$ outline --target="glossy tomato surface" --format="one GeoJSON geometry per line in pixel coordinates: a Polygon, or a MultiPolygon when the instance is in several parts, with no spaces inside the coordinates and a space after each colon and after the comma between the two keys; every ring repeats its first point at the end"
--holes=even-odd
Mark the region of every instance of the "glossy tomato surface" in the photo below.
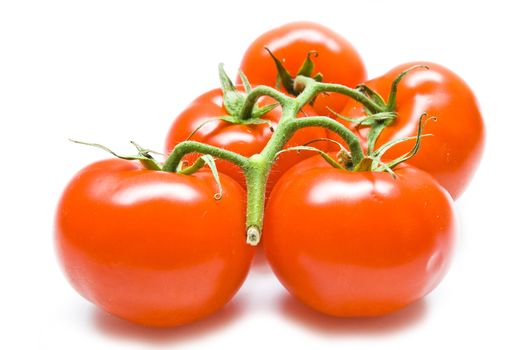
{"type": "MultiPolygon", "coordinates": [[[[166,153],[170,152],[176,144],[183,141],[204,122],[209,121],[192,136],[191,140],[201,142],[235,152],[244,156],[249,156],[261,152],[274,133],[267,124],[249,125],[236,124],[216,119],[228,115],[223,105],[222,89],[215,89],[202,95],[195,100],[181,113],[176,117],[169,131],[166,141],[166,153]]],[[[282,173],[300,161],[312,156],[311,152],[288,152],[281,155],[272,168],[268,182],[268,192],[282,173]]],[[[299,130],[284,147],[303,145],[312,140],[326,137],[328,131],[319,127],[312,127],[299,130]]],[[[245,180],[240,168],[227,161],[217,160],[217,166],[220,172],[229,175],[245,188],[245,180]]],[[[282,108],[278,107],[263,116],[263,119],[270,121],[276,126],[281,116],[282,108]]],[[[299,117],[316,114],[310,107],[306,105],[300,113],[299,117]]],[[[260,106],[276,103],[272,99],[262,97],[260,106]]],[[[185,158],[189,161],[194,161],[198,155],[191,155],[185,158]]],[[[326,149],[328,145],[319,144],[319,148],[326,149]]]]}
{"type": "MultiPolygon", "coordinates": [[[[294,22],[273,29],[263,34],[254,41],[245,52],[240,68],[252,83],[267,85],[272,87],[276,85],[277,70],[274,63],[265,47],[271,50],[274,55],[283,62],[286,69],[294,76],[298,72],[308,53],[313,50],[317,52],[319,56],[311,58],[315,64],[314,75],[318,72],[322,73],[324,82],[344,84],[350,87],[354,87],[366,79],[366,72],[364,64],[356,50],[348,40],[330,29],[318,24],[310,22],[294,22]]],[[[329,107],[336,111],[340,111],[348,100],[345,96],[335,94],[319,95],[315,102],[314,107],[318,115],[326,115],[330,112],[325,107],[329,107]]]]}
{"type": "Polygon", "coordinates": [[[234,295],[246,277],[254,250],[245,243],[244,223],[245,217],[244,191],[235,181],[223,175],[224,196],[219,200],[214,199],[217,187],[210,172],[199,172],[190,176],[147,170],[132,162],[117,159],[98,162],[86,167],[75,176],[63,193],[56,215],[56,244],[61,264],[70,282],[81,295],[108,312],[121,318],[144,325],[164,327],[184,324],[204,317],[219,309],[234,295]]]}
{"type": "Polygon", "coordinates": [[[310,307],[329,315],[350,317],[383,315],[399,309],[421,298],[433,289],[443,277],[449,264],[456,227],[452,201],[448,193],[428,174],[412,167],[404,166],[396,170],[397,179],[386,173],[367,172],[357,173],[331,168],[319,156],[302,162],[287,172],[276,185],[269,199],[266,212],[263,239],[265,253],[274,272],[289,292],[310,307]]]}
{"type": "MultiPolygon", "coordinates": [[[[378,140],[377,146],[394,139],[416,135],[419,117],[424,113],[437,117],[437,122],[428,122],[423,132],[433,136],[423,138],[420,151],[407,162],[433,175],[449,192],[453,198],[458,198],[464,191],[474,174],[481,159],[485,137],[484,123],[474,94],[465,82],[453,72],[442,66],[427,62],[414,62],[395,67],[385,75],[365,83],[377,92],[386,100],[390,91],[391,82],[403,71],[417,64],[429,65],[429,70],[419,69],[411,72],[403,78],[398,88],[396,112],[398,116],[394,123],[386,128],[378,140]]],[[[406,142],[394,147],[385,154],[386,158],[395,158],[410,150],[414,142],[406,142]]],[[[364,110],[358,103],[351,101],[341,113],[346,116],[357,117],[364,116],[364,110]]],[[[358,131],[364,139],[368,129],[362,128],[358,131]]],[[[356,125],[342,121],[354,129],[356,125]]]]}

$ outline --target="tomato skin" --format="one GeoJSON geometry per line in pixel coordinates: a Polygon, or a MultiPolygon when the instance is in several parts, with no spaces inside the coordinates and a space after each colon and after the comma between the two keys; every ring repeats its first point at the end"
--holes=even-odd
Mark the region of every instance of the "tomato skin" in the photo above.
{"type": "MultiPolygon", "coordinates": [[[[321,72],[323,76],[323,82],[338,83],[353,87],[366,80],[366,70],[363,62],[356,50],[344,37],[321,25],[310,22],[294,22],[273,29],[259,36],[247,49],[243,58],[240,68],[252,83],[267,85],[272,87],[276,85],[277,70],[274,63],[265,47],[269,48],[278,59],[282,60],[285,67],[293,76],[297,73],[309,52],[315,50],[319,56],[311,58],[315,64],[314,73],[321,72]]],[[[314,107],[318,115],[325,115],[329,113],[327,106],[339,113],[349,99],[344,96],[337,94],[328,95],[319,95],[315,102],[314,107]]],[[[236,79],[240,83],[240,78],[236,79]]]]}
{"type": "Polygon", "coordinates": [[[86,167],[75,176],[63,193],[56,215],[55,240],[61,264],[71,284],[84,297],[108,312],[123,319],[148,326],[165,327],[188,323],[211,314],[228,302],[242,284],[247,274],[254,250],[245,243],[244,222],[245,211],[243,190],[235,181],[223,175],[224,196],[218,201],[212,198],[217,189],[211,173],[199,172],[190,176],[147,170],[132,162],[116,159],[98,162],[86,167]]]}
{"type": "Polygon", "coordinates": [[[288,171],[276,185],[271,195],[266,209],[263,239],[266,256],[274,272],[289,292],[307,305],[323,313],[343,317],[383,315],[397,310],[421,298],[435,287],[443,277],[449,264],[456,227],[452,201],[449,195],[430,175],[410,166],[402,166],[396,169],[397,179],[393,179],[388,173],[377,173],[367,172],[355,173],[332,168],[318,156],[304,161],[288,171]]]}
{"type": "MultiPolygon", "coordinates": [[[[268,125],[264,124],[256,125],[250,125],[234,124],[220,120],[215,120],[206,124],[193,135],[191,140],[201,142],[235,152],[244,156],[249,156],[261,152],[268,142],[273,134],[268,125]]],[[[176,118],[172,124],[166,139],[166,153],[170,153],[174,146],[183,141],[196,129],[203,123],[208,120],[228,115],[223,105],[222,89],[216,89],[203,94],[195,100],[182,112],[176,118]]],[[[288,152],[281,155],[272,168],[268,181],[268,193],[280,176],[288,169],[300,161],[312,156],[310,152],[288,152]]],[[[320,127],[303,128],[295,133],[285,147],[302,145],[314,139],[325,138],[327,134],[326,130],[320,127]]],[[[217,160],[217,167],[220,172],[230,176],[245,188],[245,179],[239,167],[227,161],[217,160]]],[[[273,110],[264,115],[263,119],[273,122],[275,127],[280,119],[282,111],[280,105],[273,110]]],[[[305,106],[299,116],[316,115],[310,106],[305,106]]],[[[260,101],[260,106],[276,103],[272,98],[263,97],[260,101]]],[[[197,155],[193,154],[184,158],[190,162],[196,159],[197,155]]],[[[319,143],[319,148],[325,150],[330,146],[319,143]]]]}
{"type": "MultiPolygon", "coordinates": [[[[398,88],[397,107],[398,116],[394,123],[387,127],[378,139],[377,146],[394,139],[416,135],[419,116],[425,112],[430,116],[437,116],[437,122],[428,122],[423,132],[433,136],[423,138],[418,154],[407,162],[433,175],[448,191],[456,199],[464,192],[475,172],[480,161],[484,146],[485,132],[483,120],[474,94],[465,82],[453,72],[442,66],[427,62],[415,62],[401,65],[393,69],[383,76],[364,83],[377,92],[386,100],[390,91],[391,82],[403,71],[415,65],[422,64],[429,66],[430,70],[419,69],[411,72],[403,78],[398,88]]],[[[342,115],[354,117],[364,116],[364,109],[357,103],[351,100],[342,111],[342,115]]],[[[406,142],[394,147],[384,155],[388,158],[395,158],[410,150],[414,142],[406,142]]],[[[364,128],[359,130],[364,142],[368,129],[364,128]]],[[[356,127],[353,123],[342,122],[352,128],[356,127]]]]}

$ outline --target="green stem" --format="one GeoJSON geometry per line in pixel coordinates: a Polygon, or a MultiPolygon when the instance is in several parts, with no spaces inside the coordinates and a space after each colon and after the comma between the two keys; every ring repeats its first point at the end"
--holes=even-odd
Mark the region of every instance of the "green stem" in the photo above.
{"type": "Polygon", "coordinates": [[[359,141],[359,138],[342,124],[328,117],[319,116],[317,117],[309,117],[297,119],[293,121],[292,127],[295,130],[306,127],[316,126],[320,126],[328,129],[336,133],[342,137],[348,145],[351,153],[352,154],[353,164],[359,164],[364,157],[363,151],[359,141]]]}
{"type": "Polygon", "coordinates": [[[186,154],[193,153],[208,154],[214,157],[220,158],[231,162],[243,168],[247,166],[248,160],[247,158],[236,153],[195,141],[183,141],[175,147],[170,155],[166,160],[162,168],[163,171],[171,172],[175,172],[179,163],[186,154]]]}
{"type": "Polygon", "coordinates": [[[281,118],[271,138],[261,153],[251,156],[248,160],[247,166],[244,169],[247,187],[247,218],[246,222],[247,234],[247,243],[251,245],[257,245],[261,237],[263,224],[267,180],[272,166],[275,160],[277,154],[291,138],[297,128],[292,126],[295,118],[297,105],[294,99],[289,99],[291,100],[284,104],[281,118]]]}
{"type": "Polygon", "coordinates": [[[186,175],[190,175],[196,172],[206,165],[206,163],[203,158],[199,157],[192,165],[185,168],[179,171],[180,174],[186,175]]]}
{"type": "Polygon", "coordinates": [[[289,103],[294,100],[290,97],[270,87],[261,85],[254,88],[247,96],[239,116],[240,119],[250,119],[255,105],[258,99],[263,96],[270,96],[278,102],[283,106],[289,103]]]}
{"type": "Polygon", "coordinates": [[[247,188],[247,211],[246,224],[247,234],[246,238],[248,244],[256,246],[259,242],[261,237],[263,224],[264,211],[266,195],[266,188],[267,180],[272,163],[272,162],[265,158],[260,154],[256,154],[249,158],[249,161],[244,173],[246,178],[247,188]]]}
{"type": "MultiPolygon", "coordinates": [[[[249,119],[259,97],[266,95],[272,97],[282,105],[282,114],[278,124],[271,138],[261,152],[248,158],[229,151],[194,141],[185,141],[178,144],[165,162],[162,170],[169,171],[175,171],[179,163],[186,154],[196,152],[227,160],[241,167],[246,178],[247,196],[246,231],[248,244],[257,245],[261,239],[266,195],[266,186],[269,173],[278,152],[280,152],[296,131],[305,127],[324,127],[338,133],[348,144],[352,154],[353,165],[360,163],[364,156],[358,138],[352,132],[336,121],[327,117],[305,117],[299,119],[295,118],[303,106],[315,97],[319,93],[325,91],[340,91],[351,96],[357,96],[356,100],[365,100],[369,108],[379,108],[364,95],[352,89],[332,84],[323,84],[309,78],[305,83],[305,88],[296,99],[290,97],[272,88],[265,86],[259,86],[253,89],[247,96],[240,115],[240,119],[249,119]]],[[[192,172],[203,165],[196,163],[181,172],[192,172]]]]}
{"type": "Polygon", "coordinates": [[[358,90],[354,89],[338,84],[318,82],[311,78],[303,76],[297,76],[295,80],[296,90],[300,87],[304,89],[301,94],[297,97],[296,102],[299,103],[299,107],[301,108],[312,100],[313,97],[323,92],[333,92],[345,95],[357,101],[374,113],[383,112],[384,108],[358,90]]]}

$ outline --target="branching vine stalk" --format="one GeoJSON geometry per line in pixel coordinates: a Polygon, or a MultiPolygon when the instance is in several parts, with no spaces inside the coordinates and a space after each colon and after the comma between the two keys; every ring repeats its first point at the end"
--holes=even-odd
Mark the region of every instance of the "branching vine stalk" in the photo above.
{"type": "MultiPolygon", "coordinates": [[[[221,80],[226,93],[235,94],[235,101],[244,101],[237,107],[233,106],[238,113],[234,118],[236,122],[247,123],[260,123],[260,116],[256,112],[260,110],[256,103],[261,97],[268,96],[276,100],[282,109],[281,117],[270,139],[262,151],[249,157],[242,156],[233,152],[199,142],[186,140],[176,146],[163,165],[162,170],[190,174],[201,168],[209,159],[200,157],[193,165],[184,169],[178,166],[186,154],[198,153],[226,160],[240,167],[245,175],[247,192],[246,235],[247,243],[256,246],[261,238],[265,203],[267,180],[272,166],[279,154],[281,154],[285,145],[298,130],[308,127],[323,127],[337,133],[348,145],[350,151],[345,153],[345,169],[352,171],[387,171],[394,174],[388,164],[383,164],[378,157],[385,151],[374,152],[374,144],[380,132],[396,118],[395,107],[395,97],[399,80],[411,70],[420,67],[416,66],[402,73],[393,83],[391,95],[386,103],[376,92],[363,85],[355,89],[338,84],[324,83],[310,77],[299,75],[293,80],[293,88],[297,96],[293,98],[273,88],[266,86],[258,86],[252,89],[247,80],[243,80],[247,94],[243,95],[235,91],[233,85],[220,66],[221,80]],[[350,97],[363,105],[369,116],[356,121],[372,127],[369,141],[369,148],[365,154],[358,137],[346,127],[334,119],[324,116],[297,117],[303,107],[315,100],[316,96],[322,93],[338,93],[350,97]]],[[[417,140],[422,136],[420,127],[417,140]]],[[[398,164],[394,162],[392,167],[398,164]]]]}
{"type": "MultiPolygon", "coordinates": [[[[370,110],[380,112],[381,107],[360,91],[336,84],[321,83],[309,77],[297,76],[296,85],[301,85],[301,92],[295,99],[271,87],[263,86],[257,86],[248,93],[240,113],[240,119],[249,119],[258,100],[264,96],[268,96],[276,100],[282,107],[282,116],[271,138],[261,153],[253,155],[248,158],[229,151],[205,144],[193,141],[185,141],[178,144],[166,160],[162,168],[165,171],[176,171],[178,165],[186,154],[193,153],[206,154],[229,161],[239,166],[244,172],[247,185],[247,218],[246,223],[248,244],[257,245],[261,237],[265,202],[266,182],[272,166],[278,154],[296,131],[302,128],[317,126],[326,128],[340,135],[348,145],[351,153],[354,164],[360,163],[364,156],[358,137],[340,123],[328,117],[320,116],[297,118],[299,111],[320,93],[329,92],[341,93],[355,99],[364,105],[370,110]]],[[[203,165],[202,160],[190,170],[182,171],[188,173],[203,165]]]]}

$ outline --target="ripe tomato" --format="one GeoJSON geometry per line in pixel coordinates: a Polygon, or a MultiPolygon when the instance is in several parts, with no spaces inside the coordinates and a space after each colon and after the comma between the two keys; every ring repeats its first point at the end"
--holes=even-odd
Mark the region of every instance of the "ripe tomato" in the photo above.
{"type": "MultiPolygon", "coordinates": [[[[315,65],[314,70],[314,75],[318,72],[322,73],[324,82],[342,84],[353,87],[362,82],[366,79],[366,71],[363,62],[354,47],[343,37],[329,29],[316,23],[306,22],[296,22],[287,24],[264,33],[253,42],[245,53],[240,68],[247,76],[252,83],[266,85],[274,87],[276,83],[277,71],[274,63],[269,54],[265,49],[266,46],[276,57],[282,61],[286,69],[293,75],[297,73],[309,52],[313,50],[317,52],[318,56],[312,59],[315,65]]],[[[327,106],[337,112],[342,109],[348,100],[345,96],[337,94],[319,95],[315,101],[314,107],[318,115],[328,115],[327,106]]],[[[237,77],[238,82],[242,81],[237,77]]]]}
{"type": "Polygon", "coordinates": [[[456,227],[452,201],[448,193],[428,174],[416,168],[400,165],[395,171],[397,175],[396,179],[386,172],[352,172],[332,168],[316,155],[292,168],[279,180],[271,194],[266,208],[263,246],[268,260],[275,274],[290,293],[312,308],[327,314],[337,316],[373,316],[386,314],[401,308],[421,298],[435,287],[443,277],[449,264],[456,227]]]}
{"type": "MultiPolygon", "coordinates": [[[[484,123],[474,94],[461,78],[446,68],[436,64],[424,62],[416,62],[398,66],[383,76],[364,83],[377,92],[386,100],[390,91],[391,82],[403,71],[413,66],[421,64],[429,66],[429,70],[414,70],[404,77],[398,88],[396,112],[398,116],[394,122],[384,130],[378,140],[377,145],[399,138],[416,135],[420,115],[425,112],[429,115],[437,117],[437,121],[426,125],[424,132],[434,135],[422,140],[421,147],[417,155],[407,162],[433,175],[449,192],[453,198],[458,198],[465,189],[473,176],[481,158],[485,136],[484,123]]],[[[354,118],[364,116],[364,111],[361,105],[351,100],[340,114],[354,118]]],[[[413,142],[406,142],[394,147],[385,154],[386,158],[395,158],[405,153],[413,146],[413,142]]],[[[362,128],[358,131],[364,139],[368,129],[362,128]]],[[[355,124],[342,121],[351,128],[355,128],[355,124]]]]}
{"type": "Polygon", "coordinates": [[[203,171],[189,176],[157,171],[146,170],[136,163],[116,159],[94,163],[78,173],[65,190],[58,207],[56,219],[56,243],[61,263],[70,282],[80,294],[109,313],[130,321],[149,326],[172,326],[186,323],[205,317],[220,308],[234,295],[246,277],[254,250],[245,243],[245,215],[244,192],[236,182],[226,176],[222,176],[223,196],[220,200],[213,199],[217,188],[211,173],[203,171]]]}
{"type": "MultiPolygon", "coordinates": [[[[273,133],[269,126],[265,124],[249,125],[235,124],[215,118],[228,115],[223,105],[223,98],[221,89],[214,89],[200,96],[181,113],[176,118],[171,127],[166,140],[166,152],[170,153],[174,146],[183,141],[195,130],[206,121],[213,120],[201,127],[190,139],[235,152],[244,156],[249,156],[261,152],[271,137],[273,133]]],[[[295,152],[288,152],[281,155],[272,168],[268,181],[268,192],[283,172],[295,164],[311,156],[307,151],[299,154],[295,152]]],[[[302,145],[314,139],[325,138],[328,133],[325,129],[318,127],[301,129],[295,134],[285,147],[302,145]]],[[[238,166],[222,160],[217,160],[217,167],[220,172],[229,175],[245,188],[245,180],[241,170],[238,166]]],[[[270,121],[276,126],[282,113],[280,106],[263,115],[263,119],[270,121]]],[[[316,114],[309,106],[305,106],[300,116],[316,114]]],[[[273,99],[263,97],[260,101],[262,106],[274,103],[273,99]]],[[[198,155],[190,155],[184,158],[189,161],[196,159],[198,155]]],[[[325,149],[330,146],[324,143],[319,145],[319,148],[325,149]]]]}

